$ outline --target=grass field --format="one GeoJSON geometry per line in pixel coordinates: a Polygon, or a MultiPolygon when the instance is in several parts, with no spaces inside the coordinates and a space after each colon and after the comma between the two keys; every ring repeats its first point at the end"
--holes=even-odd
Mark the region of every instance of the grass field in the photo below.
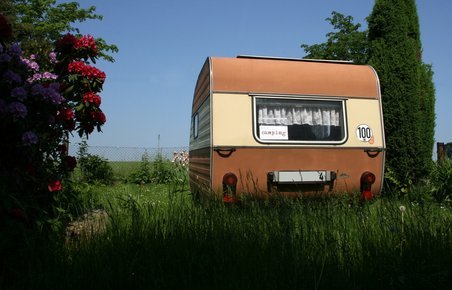
{"type": "Polygon", "coordinates": [[[139,161],[113,161],[108,163],[112,166],[112,168],[115,175],[118,179],[123,179],[127,177],[132,171],[139,167],[140,163],[139,161]]]}
{"type": "MultiPolygon", "coordinates": [[[[114,185],[91,185],[76,182],[73,189],[81,194],[77,210],[82,218],[73,220],[80,223],[80,230],[72,234],[62,232],[46,238],[38,235],[25,236],[23,250],[5,262],[10,266],[0,273],[0,289],[448,289],[452,282],[452,208],[433,202],[411,202],[406,199],[382,198],[363,204],[351,196],[327,198],[292,200],[281,198],[257,202],[250,200],[237,205],[227,206],[217,203],[201,206],[193,203],[187,184],[152,184],[138,185],[119,182],[114,185]],[[98,215],[82,215],[82,213],[95,213],[98,215]]],[[[127,175],[128,169],[115,169],[127,175]]],[[[132,164],[119,164],[125,168],[132,164]]]]}

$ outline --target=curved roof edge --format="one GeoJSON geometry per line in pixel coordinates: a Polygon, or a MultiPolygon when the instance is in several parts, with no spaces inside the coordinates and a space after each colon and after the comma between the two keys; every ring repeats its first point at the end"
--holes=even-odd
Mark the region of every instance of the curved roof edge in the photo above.
{"type": "Polygon", "coordinates": [[[319,62],[332,63],[355,64],[353,61],[343,60],[333,60],[317,59],[297,58],[278,57],[270,56],[266,56],[246,55],[238,55],[237,58],[261,59],[277,60],[296,61],[319,62]]]}
{"type": "Polygon", "coordinates": [[[210,57],[211,79],[211,92],[232,92],[278,94],[333,96],[368,98],[380,98],[378,80],[375,70],[371,66],[339,61],[327,61],[296,59],[265,57],[241,56],[237,58],[210,57]]]}

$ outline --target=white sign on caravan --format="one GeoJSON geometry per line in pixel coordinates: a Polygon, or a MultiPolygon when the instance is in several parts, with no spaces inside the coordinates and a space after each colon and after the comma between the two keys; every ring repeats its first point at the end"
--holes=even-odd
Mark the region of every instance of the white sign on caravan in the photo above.
{"type": "Polygon", "coordinates": [[[271,140],[288,140],[288,127],[286,126],[268,126],[263,125],[259,126],[260,139],[271,140]]]}
{"type": "Polygon", "coordinates": [[[366,124],[361,124],[357,127],[356,131],[356,135],[359,141],[360,140],[362,142],[368,142],[372,144],[373,142],[373,133],[370,127],[366,124]]]}

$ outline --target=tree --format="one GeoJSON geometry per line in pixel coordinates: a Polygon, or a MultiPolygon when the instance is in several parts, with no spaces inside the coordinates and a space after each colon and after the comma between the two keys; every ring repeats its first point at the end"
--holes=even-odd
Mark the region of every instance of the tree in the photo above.
{"type": "Polygon", "coordinates": [[[414,0],[377,0],[371,14],[368,19],[369,27],[368,35],[370,48],[369,53],[369,62],[377,71],[380,79],[384,113],[387,150],[387,168],[392,174],[392,178],[387,181],[397,189],[402,189],[422,177],[427,171],[425,158],[431,159],[431,149],[427,149],[429,141],[424,144],[421,140],[427,136],[431,138],[433,129],[421,123],[427,118],[432,118],[432,111],[428,112],[431,116],[424,116],[427,110],[431,110],[430,101],[426,102],[420,98],[427,95],[431,98],[431,74],[422,63],[421,56],[421,46],[419,25],[416,7],[414,0]],[[421,89],[421,82],[426,90],[424,94],[421,89]],[[422,110],[422,105],[428,103],[429,105],[422,110]]]}
{"type": "Polygon", "coordinates": [[[306,58],[338,60],[349,60],[360,64],[367,63],[367,57],[368,48],[367,39],[367,30],[361,31],[360,32],[361,24],[353,24],[353,16],[344,16],[343,14],[333,11],[331,14],[332,16],[326,19],[333,27],[337,31],[326,34],[327,38],[327,42],[324,43],[311,45],[303,44],[301,46],[307,54],[306,58]]]}
{"type": "Polygon", "coordinates": [[[420,173],[421,177],[429,174],[432,169],[432,153],[435,142],[434,136],[435,120],[435,89],[433,81],[433,73],[432,66],[427,64],[423,63],[421,67],[420,86],[420,121],[419,125],[421,139],[420,137],[419,153],[422,154],[421,159],[423,163],[420,167],[424,169],[420,173]]]}
{"type": "Polygon", "coordinates": [[[13,9],[13,4],[11,0],[4,0],[0,1],[0,13],[5,15],[10,14],[12,13],[10,13],[13,9]]]}
{"type": "Polygon", "coordinates": [[[385,132],[388,152],[386,165],[387,179],[389,187],[400,189],[406,189],[409,184],[424,178],[429,172],[431,168],[434,139],[435,115],[434,111],[435,99],[435,91],[433,81],[433,71],[431,66],[422,62],[422,54],[418,18],[414,0],[377,0],[368,21],[368,30],[359,31],[360,25],[352,22],[354,18],[332,11],[332,18],[326,18],[337,31],[328,33],[326,42],[309,46],[305,44],[301,46],[305,51],[308,58],[352,60],[356,63],[373,65],[379,75],[381,86],[385,124],[385,132]]]}
{"type": "MultiPolygon", "coordinates": [[[[14,38],[21,43],[22,49],[25,55],[35,54],[40,55],[45,55],[54,47],[54,43],[63,33],[70,32],[79,34],[79,30],[72,25],[77,22],[83,22],[87,20],[102,20],[102,16],[95,13],[96,7],[92,6],[86,9],[81,9],[77,2],[62,3],[56,4],[56,0],[2,0],[1,8],[11,21],[15,33],[14,38]]],[[[109,53],[117,52],[118,48],[114,45],[109,45],[101,38],[96,38],[96,44],[99,50],[99,57],[113,63],[114,59],[109,53]]]]}

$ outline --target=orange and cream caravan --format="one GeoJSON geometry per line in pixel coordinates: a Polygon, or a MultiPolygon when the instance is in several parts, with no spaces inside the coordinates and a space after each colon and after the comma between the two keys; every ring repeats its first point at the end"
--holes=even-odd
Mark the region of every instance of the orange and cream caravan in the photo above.
{"type": "Polygon", "coordinates": [[[193,97],[191,123],[189,176],[192,193],[196,196],[201,191],[221,197],[226,202],[235,200],[245,193],[267,196],[275,193],[284,194],[361,192],[363,198],[368,199],[381,192],[385,157],[385,144],[381,98],[378,78],[374,69],[366,65],[357,65],[347,62],[243,56],[235,58],[208,58],[200,72],[193,97]]]}

